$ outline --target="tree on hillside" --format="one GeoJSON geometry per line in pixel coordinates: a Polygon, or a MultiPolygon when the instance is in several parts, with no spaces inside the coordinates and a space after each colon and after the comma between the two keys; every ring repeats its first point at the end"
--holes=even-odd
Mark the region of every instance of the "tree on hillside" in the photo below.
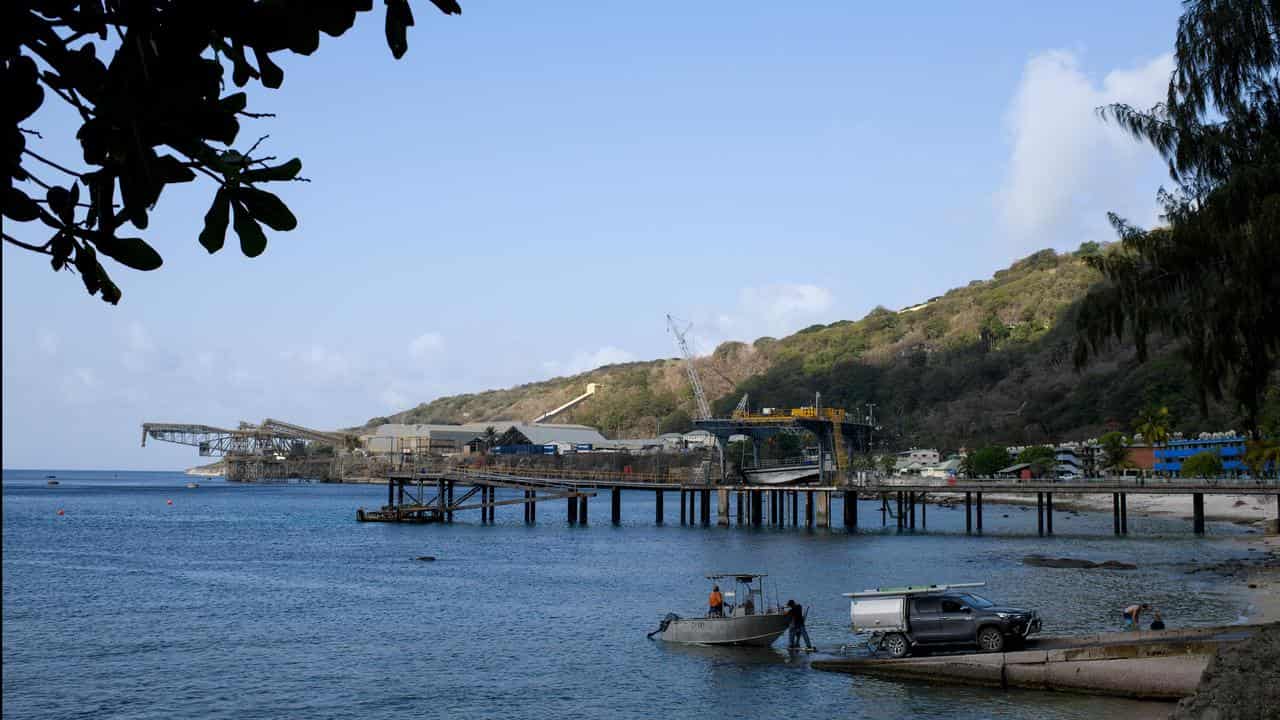
{"type": "Polygon", "coordinates": [[[1154,446],[1167,442],[1169,438],[1169,429],[1172,421],[1168,407],[1149,405],[1143,409],[1133,421],[1133,427],[1135,432],[1141,435],[1144,441],[1154,446]]]}
{"type": "Polygon", "coordinates": [[[1075,359],[1078,368],[1112,340],[1131,336],[1141,361],[1148,358],[1148,342],[1158,334],[1178,340],[1195,378],[1202,413],[1207,413],[1209,399],[1229,395],[1242,411],[1251,436],[1258,437],[1260,410],[1268,381],[1280,357],[1280,219],[1280,3],[1264,0],[1194,0],[1185,4],[1176,35],[1176,63],[1165,101],[1145,111],[1121,104],[1103,108],[1102,115],[1155,147],[1166,160],[1175,189],[1159,191],[1166,227],[1145,231],[1112,214],[1110,219],[1122,240],[1104,253],[1084,258],[1106,278],[1086,296],[1078,314],[1075,359]]]}
{"type": "MultiPolygon", "coordinates": [[[[3,200],[4,242],[50,256],[53,270],[78,273],[88,293],[116,305],[122,294],[98,258],[103,255],[137,271],[160,268],[162,257],[148,242],[131,234],[148,229],[149,215],[167,185],[202,179],[217,187],[197,240],[212,254],[222,247],[230,223],[246,256],[257,257],[268,244],[262,225],[277,231],[293,230],[298,222],[286,205],[263,185],[300,180],[301,160],[283,161],[259,149],[266,137],[235,150],[242,120],[271,116],[248,111],[246,92],[224,94],[226,69],[237,88],[255,80],[268,89],[280,88],[284,73],[270,55],[285,51],[308,56],[318,48],[321,32],[336,38],[352,27],[358,13],[372,10],[372,0],[332,0],[320,4],[277,0],[219,0],[215,2],[11,0],[2,4],[0,20],[5,28],[0,54],[5,93],[4,161],[7,184],[3,200]],[[42,105],[48,94],[58,97],[82,120],[75,136],[82,149],[83,163],[47,155],[39,129],[22,126],[42,105]],[[9,223],[42,223],[53,232],[43,244],[24,243],[11,234],[9,223]]],[[[407,50],[406,30],[415,23],[407,0],[386,0],[385,35],[393,57],[400,58],[407,50]]],[[[445,15],[462,12],[456,0],[430,0],[445,15]]]]}
{"type": "Polygon", "coordinates": [[[1244,462],[1253,477],[1259,478],[1280,472],[1280,440],[1273,439],[1251,440],[1247,446],[1244,462]]]}
{"type": "Polygon", "coordinates": [[[963,471],[970,477],[988,477],[1011,464],[1011,458],[1005,447],[992,445],[978,449],[966,456],[962,464],[963,471]]]}
{"type": "Polygon", "coordinates": [[[1185,478],[1207,478],[1216,477],[1222,474],[1223,468],[1222,460],[1216,452],[1207,451],[1199,453],[1188,458],[1181,464],[1180,475],[1185,478]]]}
{"type": "Polygon", "coordinates": [[[879,467],[884,476],[889,476],[893,475],[897,464],[897,458],[891,454],[887,454],[879,457],[879,467]]]}
{"type": "Polygon", "coordinates": [[[1129,464],[1128,455],[1128,439],[1122,433],[1113,431],[1103,435],[1099,440],[1103,453],[1103,469],[1108,470],[1122,469],[1129,464]]]}
{"type": "Polygon", "coordinates": [[[1053,447],[1042,445],[1025,448],[1017,457],[1017,463],[1026,463],[1030,465],[1030,470],[1035,477],[1041,477],[1052,474],[1056,466],[1056,454],[1053,447]]]}

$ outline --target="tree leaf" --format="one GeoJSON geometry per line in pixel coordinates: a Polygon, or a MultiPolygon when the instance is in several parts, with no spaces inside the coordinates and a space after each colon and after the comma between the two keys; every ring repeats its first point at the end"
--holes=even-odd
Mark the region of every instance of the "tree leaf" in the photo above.
{"type": "Polygon", "coordinates": [[[296,157],[282,164],[271,167],[258,168],[246,170],[240,174],[240,179],[244,182],[282,181],[291,180],[301,171],[302,165],[301,160],[296,157]]]}
{"type": "Polygon", "coordinates": [[[37,219],[40,215],[40,209],[36,202],[29,197],[21,190],[10,186],[5,193],[4,198],[3,215],[19,222],[27,222],[37,219]]]}
{"type": "Polygon", "coordinates": [[[228,222],[230,199],[225,188],[220,188],[216,194],[211,205],[204,218],[204,227],[199,236],[199,241],[211,254],[219,250],[223,246],[228,222]]]}
{"type": "Polygon", "coordinates": [[[233,202],[234,214],[234,229],[239,237],[242,251],[247,257],[256,257],[264,251],[267,243],[266,237],[258,223],[239,202],[233,202]]]}
{"type": "Polygon", "coordinates": [[[100,279],[95,251],[90,245],[76,245],[76,256],[74,262],[76,268],[80,275],[87,292],[91,295],[96,294],[100,287],[100,279]]]}
{"type": "Polygon", "coordinates": [[[64,224],[71,224],[74,219],[74,202],[68,189],[60,186],[51,186],[46,193],[46,200],[50,208],[64,224]]]}
{"type": "Polygon", "coordinates": [[[281,87],[283,80],[283,72],[269,57],[267,52],[254,48],[254,52],[258,65],[262,83],[265,87],[275,89],[281,87]]]}
{"type": "Polygon", "coordinates": [[[387,8],[385,23],[385,33],[388,45],[393,55],[397,59],[401,58],[407,50],[407,41],[406,34],[407,28],[414,25],[412,13],[407,0],[385,0],[387,8]]]}
{"type": "Polygon", "coordinates": [[[297,225],[297,219],[285,204],[275,195],[269,192],[243,186],[236,189],[236,199],[243,204],[255,218],[275,230],[282,231],[287,231],[295,229],[297,225]]]}
{"type": "Polygon", "coordinates": [[[98,251],[129,267],[143,271],[149,271],[159,268],[162,264],[162,258],[152,247],[140,238],[123,238],[109,237],[94,241],[98,251]]]}

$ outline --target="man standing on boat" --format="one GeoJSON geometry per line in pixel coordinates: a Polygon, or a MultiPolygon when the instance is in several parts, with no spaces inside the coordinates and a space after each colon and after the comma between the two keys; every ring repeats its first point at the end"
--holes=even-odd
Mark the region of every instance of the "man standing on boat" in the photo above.
{"type": "Polygon", "coordinates": [[[811,651],[815,650],[805,627],[805,618],[803,606],[792,599],[787,601],[786,605],[788,609],[786,613],[790,620],[789,631],[789,649],[811,651]],[[805,645],[801,646],[799,642],[802,637],[805,645]]]}
{"type": "Polygon", "coordinates": [[[709,616],[719,617],[723,617],[723,607],[724,599],[718,585],[714,585],[709,597],[709,616]]]}

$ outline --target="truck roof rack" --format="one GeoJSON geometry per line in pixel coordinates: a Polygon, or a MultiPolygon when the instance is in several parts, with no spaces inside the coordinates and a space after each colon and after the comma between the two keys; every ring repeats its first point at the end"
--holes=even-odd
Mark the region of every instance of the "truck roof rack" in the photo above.
{"type": "Polygon", "coordinates": [[[969,583],[936,584],[896,587],[876,588],[854,593],[843,593],[841,596],[855,598],[933,593],[953,589],[981,587],[985,586],[985,582],[973,582],[969,583]]]}

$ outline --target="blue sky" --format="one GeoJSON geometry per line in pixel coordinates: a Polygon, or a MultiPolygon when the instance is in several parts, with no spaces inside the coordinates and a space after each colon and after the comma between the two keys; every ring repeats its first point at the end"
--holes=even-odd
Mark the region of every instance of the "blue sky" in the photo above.
{"type": "MultiPolygon", "coordinates": [[[[1142,223],[1156,220],[1155,190],[1166,179],[1156,154],[1098,121],[1093,108],[1112,100],[1148,105],[1164,94],[1178,2],[977,3],[502,3],[466,0],[463,16],[446,18],[419,1],[407,56],[394,62],[384,44],[380,8],[309,58],[278,56],[287,74],[281,91],[252,93],[250,109],[279,115],[244,125],[241,146],[266,133],[272,154],[302,157],[309,182],[282,192],[301,221],[297,231],[271,234],[266,254],[250,261],[231,243],[211,257],[195,241],[213,188],[199,183],[167,190],[145,234],[166,261],[152,274],[112,268],[125,299],[114,309],[85,295],[77,277],[50,273],[46,259],[5,245],[3,255],[3,463],[4,467],[177,468],[198,464],[193,451],[175,446],[139,447],[140,422],[154,420],[224,424],[274,417],[320,427],[347,426],[442,395],[507,386],[616,361],[675,355],[663,315],[689,318],[702,353],[722,340],[785,334],[808,324],[860,317],[876,305],[898,308],[990,274],[1033,250],[1111,239],[1104,212],[1115,209],[1142,223]]],[[[34,121],[45,154],[74,162],[72,118],[50,101],[34,121]]],[[[41,237],[17,225],[5,230],[31,242],[41,237]]]]}

